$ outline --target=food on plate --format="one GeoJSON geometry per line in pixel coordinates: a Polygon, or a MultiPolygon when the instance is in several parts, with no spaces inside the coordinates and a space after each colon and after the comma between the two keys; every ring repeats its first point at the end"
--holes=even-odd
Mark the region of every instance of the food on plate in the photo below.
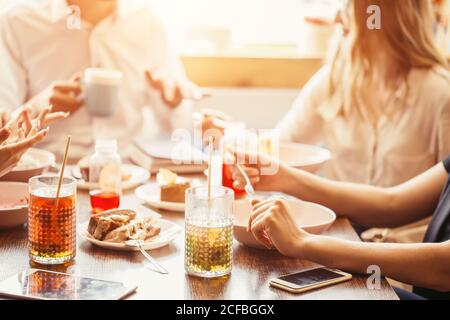
{"type": "Polygon", "coordinates": [[[132,210],[125,210],[115,209],[93,215],[89,222],[88,229],[88,233],[97,240],[120,243],[129,240],[147,240],[159,234],[161,230],[156,218],[148,217],[140,219],[136,219],[136,213],[132,210]]]}
{"type": "Polygon", "coordinates": [[[146,218],[135,220],[129,223],[110,232],[105,236],[104,241],[117,243],[124,242],[128,240],[146,240],[152,238],[160,233],[160,227],[156,225],[156,219],[152,217],[146,217],[146,218]]]}
{"type": "Polygon", "coordinates": [[[28,205],[28,199],[27,197],[23,197],[23,198],[13,201],[0,201],[0,209],[13,209],[18,207],[22,207],[28,205]]]}
{"type": "Polygon", "coordinates": [[[99,240],[103,240],[107,234],[115,229],[127,224],[136,217],[136,213],[131,210],[110,210],[100,213],[96,214],[92,216],[89,222],[88,228],[88,232],[95,238],[99,240]]]}
{"type": "Polygon", "coordinates": [[[191,187],[190,183],[187,179],[180,177],[176,174],[167,169],[161,168],[157,176],[157,180],[159,185],[161,189],[161,201],[170,202],[185,203],[185,191],[191,187]]]}
{"type": "Polygon", "coordinates": [[[36,168],[43,166],[43,163],[29,152],[25,152],[22,156],[17,164],[14,169],[14,171],[21,171],[28,170],[36,168]]]}

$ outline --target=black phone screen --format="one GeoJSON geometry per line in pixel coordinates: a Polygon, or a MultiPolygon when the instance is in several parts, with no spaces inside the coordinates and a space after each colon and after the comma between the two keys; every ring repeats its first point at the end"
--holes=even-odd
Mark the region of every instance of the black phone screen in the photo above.
{"type": "Polygon", "coordinates": [[[318,268],[302,272],[281,277],[279,279],[287,282],[292,283],[300,287],[304,287],[312,285],[319,283],[328,281],[344,277],[343,275],[329,270],[324,268],[318,268]]]}

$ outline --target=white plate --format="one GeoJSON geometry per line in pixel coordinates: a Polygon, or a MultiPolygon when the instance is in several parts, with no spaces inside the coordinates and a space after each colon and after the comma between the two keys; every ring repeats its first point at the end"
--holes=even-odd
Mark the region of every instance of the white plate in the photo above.
{"type": "MultiPolygon", "coordinates": [[[[160,224],[161,230],[160,234],[155,237],[151,239],[146,241],[143,246],[144,250],[151,250],[160,248],[165,246],[172,242],[178,235],[181,232],[182,228],[178,225],[170,221],[162,219],[157,220],[160,224]]],[[[81,237],[95,245],[104,248],[113,250],[124,251],[139,251],[139,249],[135,247],[128,246],[123,243],[116,243],[97,240],[90,235],[87,230],[89,221],[85,223],[80,225],[79,233],[81,237]]]]}
{"type": "Polygon", "coordinates": [[[147,204],[155,208],[168,211],[183,212],[185,211],[185,204],[183,203],[160,201],[161,198],[160,193],[160,187],[158,183],[155,182],[138,187],[135,191],[136,196],[147,204]]]}
{"type": "Polygon", "coordinates": [[[0,178],[0,180],[5,181],[13,181],[24,182],[28,183],[28,181],[31,177],[43,174],[46,169],[55,164],[55,155],[52,153],[45,150],[34,148],[30,148],[22,157],[22,162],[26,158],[34,159],[35,163],[25,166],[20,167],[20,162],[18,167],[16,167],[10,172],[0,178]]]}
{"type": "Polygon", "coordinates": [[[287,164],[292,167],[308,171],[314,173],[318,171],[322,166],[323,164],[331,159],[331,153],[326,149],[317,146],[294,143],[281,143],[279,151],[279,159],[287,164]]]}
{"type": "MultiPolygon", "coordinates": [[[[127,190],[132,189],[146,182],[150,177],[150,172],[147,170],[141,167],[129,164],[122,164],[122,170],[126,173],[131,175],[130,179],[126,180],[127,181],[122,181],[122,189],[127,190]]],[[[83,180],[78,180],[78,188],[81,190],[89,190],[90,184],[83,180]]]]}

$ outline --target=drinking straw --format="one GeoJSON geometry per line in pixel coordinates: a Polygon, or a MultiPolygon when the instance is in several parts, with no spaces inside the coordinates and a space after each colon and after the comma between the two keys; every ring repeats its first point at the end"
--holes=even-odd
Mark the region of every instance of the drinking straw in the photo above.
{"type": "Polygon", "coordinates": [[[56,200],[56,211],[58,207],[58,199],[59,201],[61,187],[64,174],[65,167],[67,160],[68,153],[71,141],[71,136],[69,135],[67,139],[64,156],[62,164],[60,173],[59,178],[57,189],[56,197],[55,202],[56,200]]]}
{"type": "Polygon", "coordinates": [[[212,166],[212,160],[213,150],[214,138],[212,135],[209,139],[209,158],[208,175],[207,179],[208,189],[208,200],[211,201],[211,184],[212,166]]]}

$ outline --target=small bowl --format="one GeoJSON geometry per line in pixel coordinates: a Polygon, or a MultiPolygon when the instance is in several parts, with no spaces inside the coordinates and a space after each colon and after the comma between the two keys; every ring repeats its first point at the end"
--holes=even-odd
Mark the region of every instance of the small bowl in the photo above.
{"type": "Polygon", "coordinates": [[[28,212],[28,204],[24,204],[19,206],[7,208],[7,204],[13,204],[18,202],[23,199],[28,199],[28,184],[21,182],[0,182],[0,190],[3,190],[0,194],[0,229],[6,229],[16,227],[24,224],[27,222],[28,212]]]}
{"type": "Polygon", "coordinates": [[[1,181],[6,181],[27,182],[32,177],[40,175],[51,166],[55,164],[55,155],[52,153],[42,149],[30,148],[22,157],[22,161],[26,157],[32,158],[36,163],[26,167],[21,167],[21,164],[12,170],[12,171],[0,178],[1,181]]]}
{"type": "Polygon", "coordinates": [[[279,159],[283,162],[294,168],[301,169],[307,171],[311,173],[315,173],[320,170],[324,163],[325,163],[331,159],[331,153],[326,149],[312,145],[308,145],[293,143],[281,143],[279,151],[279,159]]]}
{"type": "MultiPolygon", "coordinates": [[[[327,230],[332,225],[336,219],[336,215],[332,210],[320,205],[299,200],[286,200],[289,205],[294,216],[293,217],[298,227],[309,233],[316,234],[320,234],[327,230]]],[[[248,221],[251,211],[251,204],[249,199],[241,199],[234,202],[234,236],[236,240],[245,245],[256,248],[266,248],[261,244],[260,244],[252,234],[245,229],[247,229],[248,221]]]]}

